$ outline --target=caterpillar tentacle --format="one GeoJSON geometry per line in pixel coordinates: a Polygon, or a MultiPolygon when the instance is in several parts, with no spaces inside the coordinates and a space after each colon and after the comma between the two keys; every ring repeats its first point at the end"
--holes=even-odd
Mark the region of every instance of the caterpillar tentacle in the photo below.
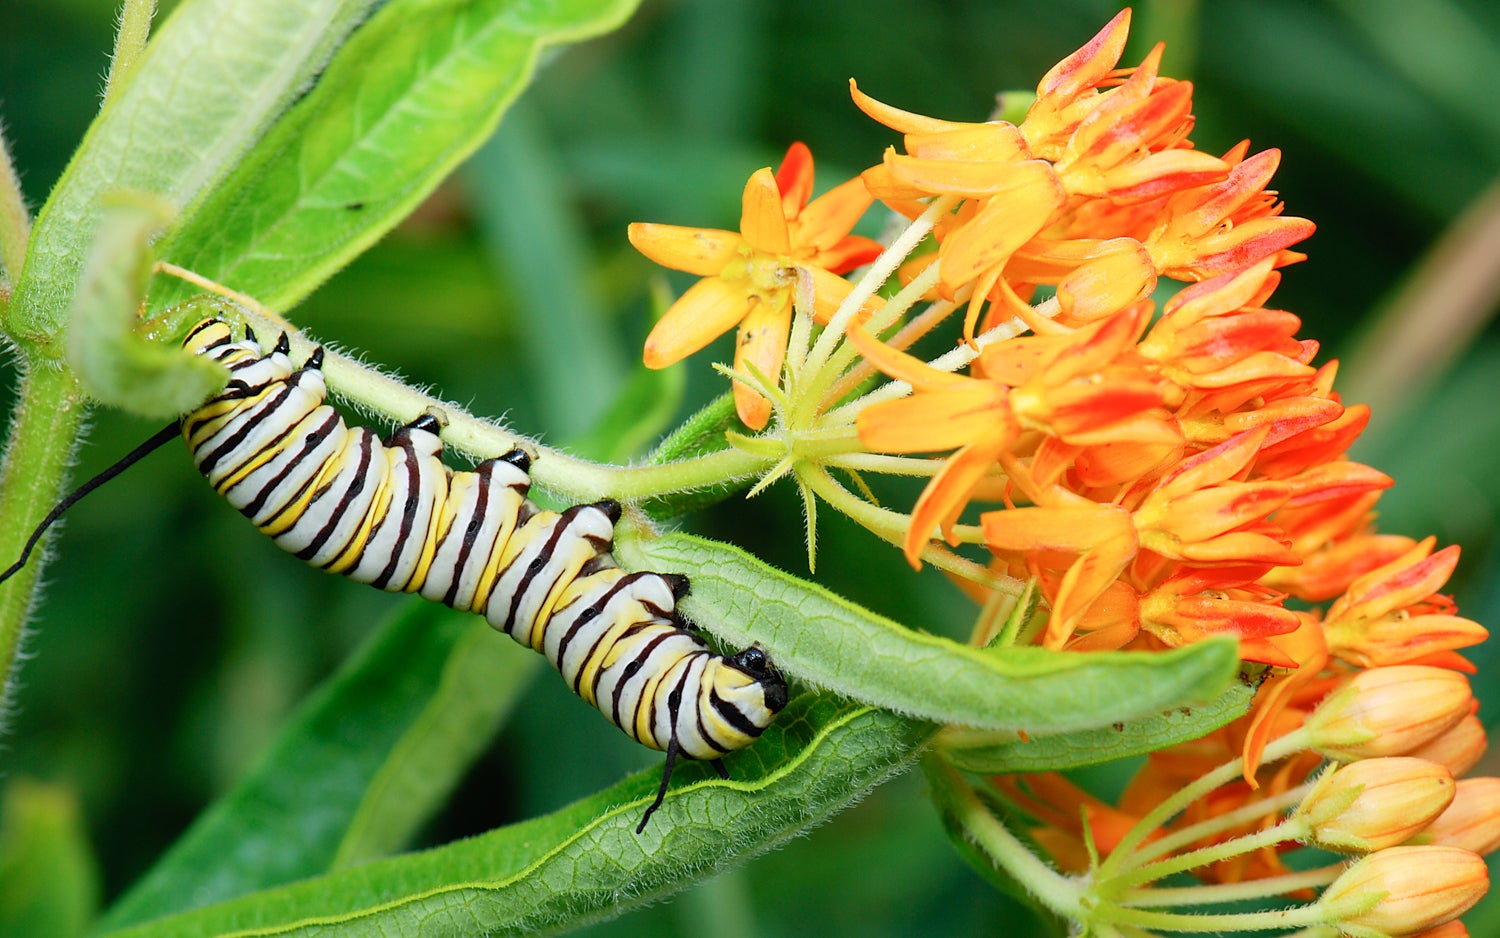
{"type": "Polygon", "coordinates": [[[423,414],[382,441],[368,428],[351,426],[327,403],[319,348],[298,368],[284,337],[267,353],[252,333],[236,341],[228,323],[212,318],[193,328],[184,347],[230,367],[227,388],[182,419],[182,434],[199,469],[216,489],[282,548],[311,564],[391,592],[407,592],[484,616],[492,626],[546,656],[573,689],[634,740],[668,754],[662,784],[640,827],[663,800],[676,756],[712,761],[752,743],[787,702],[786,682],[758,645],[728,657],[712,652],[701,638],[683,628],[675,604],[688,590],[685,577],[622,570],[609,554],[621,506],[611,501],[546,512],[528,499],[530,458],[519,449],[486,461],[471,471],[452,471],[440,460],[442,415],[423,414]]]}

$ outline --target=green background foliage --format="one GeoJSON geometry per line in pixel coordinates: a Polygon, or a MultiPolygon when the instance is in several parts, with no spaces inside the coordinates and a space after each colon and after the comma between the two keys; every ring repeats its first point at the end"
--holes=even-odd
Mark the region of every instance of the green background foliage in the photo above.
{"type": "MultiPolygon", "coordinates": [[[[248,288],[268,299],[306,297],[290,315],[301,327],[528,433],[626,458],[603,418],[630,382],[660,274],[624,242],[629,220],[733,227],[743,180],[801,138],[817,155],[821,188],[873,162],[894,137],[848,103],[847,79],[896,106],[955,119],[979,119],[999,89],[1027,87],[1115,12],[1108,2],[648,2],[620,32],[554,53],[493,138],[405,223],[314,292],[315,276],[280,293],[271,266],[248,288]]],[[[457,725],[480,755],[439,816],[413,831],[417,845],[439,844],[554,811],[618,784],[642,796],[659,758],[633,745],[527,658],[465,620],[316,573],[282,554],[211,495],[180,450],[169,448],[74,509],[56,544],[0,769],[44,787],[12,785],[0,852],[39,842],[58,914],[80,922],[95,890],[114,903],[216,797],[313,799],[316,793],[275,791],[285,773],[271,744],[287,727],[316,726],[318,699],[307,694],[343,665],[400,661],[412,674],[411,698],[380,697],[348,738],[410,746],[335,839],[305,826],[263,842],[311,841],[335,869],[392,849],[418,820],[401,817],[402,794],[437,757],[416,745],[413,727],[457,725]],[[452,647],[479,648],[470,670],[455,674],[452,647]]],[[[1500,11],[1481,0],[1424,2],[1420,19],[1398,2],[1222,0],[1138,5],[1130,63],[1157,37],[1170,40],[1164,71],[1195,80],[1199,146],[1221,151],[1242,137],[1284,152],[1276,185],[1294,213],[1318,222],[1309,263],[1289,269],[1277,297],[1344,367],[1346,399],[1379,404],[1357,455],[1397,478],[1382,504],[1382,528],[1465,546],[1455,589],[1462,611],[1487,625],[1500,622],[1494,534],[1500,491],[1494,299],[1500,116],[1484,93],[1500,81],[1500,11]]],[[[953,850],[916,774],[908,772],[826,826],[671,900],[594,927],[596,935],[701,934],[710,918],[719,934],[917,935],[1031,927],[1027,914],[976,876],[953,850]]],[[[32,206],[42,203],[95,112],[116,8],[109,0],[12,0],[0,6],[0,112],[32,206]]],[[[818,582],[902,624],[961,641],[975,610],[934,570],[913,576],[895,551],[822,511],[818,582]]],[[[731,542],[784,570],[805,574],[800,506],[785,484],[746,504],[733,500],[688,517],[689,530],[731,542]]],[[[157,427],[104,409],[78,459],[78,478],[102,468],[157,427]]],[[[887,735],[887,757],[921,736],[908,722],[797,703],[815,717],[887,735]]],[[[144,882],[115,913],[121,925],[170,907],[173,891],[144,882]]],[[[702,359],[689,366],[679,420],[720,390],[702,359]]],[[[396,183],[354,210],[336,185],[326,199],[341,212],[402,212],[409,206],[396,183]]],[[[276,885],[312,872],[251,852],[252,885],[276,885]]],[[[366,70],[375,91],[428,49],[371,56],[366,70]]],[[[1476,685],[1489,724],[1497,701],[1491,650],[1479,649],[1476,685]]],[[[1474,935],[1500,928],[1500,899],[1467,916],[1474,935]]],[[[1106,792],[1124,778],[1117,764],[1080,776],[1106,792]]],[[[314,164],[329,140],[288,138],[314,164]]],[[[359,772],[348,753],[327,753],[331,763],[359,772]]],[[[192,868],[191,839],[170,860],[192,868]]],[[[248,168],[274,198],[277,180],[248,168]]]]}

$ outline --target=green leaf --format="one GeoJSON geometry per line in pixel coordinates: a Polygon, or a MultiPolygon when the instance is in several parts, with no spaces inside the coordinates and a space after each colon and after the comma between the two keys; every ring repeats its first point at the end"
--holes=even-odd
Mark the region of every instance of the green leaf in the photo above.
{"type": "Polygon", "coordinates": [[[137,332],[137,312],[153,264],[148,242],[167,220],[164,207],[149,199],[116,198],[109,199],[73,303],[68,329],[68,361],[87,391],[99,401],[149,418],[173,418],[198,405],[228,379],[228,369],[212,360],[150,341],[137,332]]]}
{"type": "Polygon", "coordinates": [[[4,328],[14,338],[55,360],[63,353],[57,342],[89,249],[98,234],[104,195],[119,191],[151,193],[173,206],[182,223],[194,215],[193,204],[230,170],[315,75],[375,0],[197,0],[182,4],[147,47],[129,79],[98,116],[38,218],[27,259],[4,328]]]}
{"type": "Polygon", "coordinates": [[[121,934],[160,936],[216,934],[345,934],[355,929],[367,934],[457,934],[526,935],[567,930],[655,900],[780,843],[856,801],[877,784],[908,767],[932,728],[870,708],[815,695],[804,695],[793,702],[754,746],[727,759],[732,779],[722,780],[700,763],[680,766],[668,798],[641,836],[633,831],[660,782],[656,769],[636,774],[612,788],[546,816],[417,854],[385,860],[163,920],[121,934]]]}
{"type": "Polygon", "coordinates": [[[77,799],[70,790],[16,777],[6,788],[3,816],[0,820],[0,934],[15,937],[62,938],[82,934],[96,909],[100,892],[99,874],[87,839],[77,799]]]}
{"type": "Polygon", "coordinates": [[[1245,683],[1236,681],[1215,699],[1203,705],[1188,706],[1088,730],[1022,738],[1013,733],[961,729],[944,731],[934,743],[947,761],[960,768],[979,773],[1014,773],[1065,770],[1143,754],[1202,737],[1245,714],[1255,695],[1255,688],[1245,683]]]}
{"type": "Polygon", "coordinates": [[[302,707],[261,761],[239,785],[204,812],[163,858],[105,916],[106,927],[121,927],[324,872],[337,861],[376,854],[394,845],[440,803],[520,688],[516,686],[538,658],[491,631],[483,621],[432,603],[413,601],[385,623],[302,707]],[[369,831],[370,812],[391,807],[404,796],[410,801],[393,809],[391,833],[369,831]],[[412,759],[426,759],[427,779],[413,777],[423,770],[412,759]]]}
{"type": "MultiPolygon", "coordinates": [[[[625,20],[636,0],[560,0],[550,3],[517,3],[513,0],[398,0],[385,5],[344,44],[317,83],[160,251],[163,258],[253,296],[274,310],[290,307],[400,221],[494,129],[504,111],[526,85],[543,50],[550,45],[598,34],[625,20]]],[[[151,300],[156,308],[179,301],[191,288],[162,279],[151,300]]]]}
{"type": "Polygon", "coordinates": [[[436,687],[422,712],[413,720],[367,788],[331,867],[338,869],[388,855],[408,845],[436,807],[444,804],[467,767],[490,745],[498,726],[507,720],[544,659],[504,640],[486,621],[473,619],[454,645],[436,687]]]}
{"type": "Polygon", "coordinates": [[[907,629],[823,588],[774,569],[737,548],[684,534],[621,544],[618,551],[633,567],[685,573],[691,581],[691,594],[682,606],[690,617],[733,647],[761,643],[783,671],[813,685],[898,712],[942,723],[1043,734],[1095,728],[1154,714],[1166,708],[1203,703],[1218,696],[1235,676],[1239,663],[1236,641],[1209,641],[1169,652],[1054,652],[1034,647],[974,648],[944,638],[907,629]]]}

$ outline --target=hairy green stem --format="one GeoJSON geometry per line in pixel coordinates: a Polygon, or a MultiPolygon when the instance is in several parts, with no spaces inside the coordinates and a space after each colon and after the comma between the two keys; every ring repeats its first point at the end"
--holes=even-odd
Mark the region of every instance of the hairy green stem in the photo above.
{"type": "Polygon", "coordinates": [[[1217,843],[1167,858],[1121,874],[1108,881],[1109,888],[1130,887],[1161,879],[1176,873],[1190,870],[1286,841],[1295,840],[1307,833],[1309,825],[1305,818],[1295,817],[1270,828],[1217,843]]]}
{"type": "MultiPolygon", "coordinates": [[[[57,502],[81,431],[86,400],[70,371],[34,366],[22,378],[0,477],[0,556],[7,563],[18,556],[34,528],[57,502]]],[[[0,666],[6,676],[5,692],[0,704],[8,711],[16,677],[15,668],[24,628],[46,554],[38,552],[14,577],[0,585],[0,666]]]]}
{"type": "Polygon", "coordinates": [[[104,97],[105,107],[116,96],[136,67],[150,34],[150,25],[156,11],[156,0],[125,0],[121,11],[118,30],[104,97]]]}
{"type": "Polygon", "coordinates": [[[924,770],[939,808],[949,814],[980,849],[1045,906],[1066,920],[1082,922],[1089,917],[1080,885],[1054,870],[1016,838],[997,817],[987,809],[957,770],[941,760],[930,755],[923,758],[924,770]]]}
{"type": "Polygon", "coordinates": [[[1120,904],[1140,908],[1167,905],[1217,904],[1283,895],[1300,890],[1328,885],[1347,868],[1344,864],[1333,864],[1317,869],[1254,880],[1214,885],[1136,889],[1125,892],[1114,900],[1120,904]]]}
{"type": "MultiPolygon", "coordinates": [[[[1123,868],[1130,868],[1137,860],[1133,852],[1149,834],[1168,821],[1194,801],[1232,780],[1243,773],[1243,758],[1236,758],[1207,773],[1172,794],[1133,826],[1124,836],[1100,867],[1098,875],[1101,880],[1111,879],[1123,868]]],[[[1307,745],[1307,734],[1300,729],[1269,743],[1261,755],[1262,764],[1273,763],[1307,745]]]]}
{"type": "Polygon", "coordinates": [[[1222,831],[1232,829],[1260,817],[1283,810],[1299,802],[1311,788],[1311,784],[1304,784],[1267,799],[1248,803],[1234,810],[1185,827],[1145,845],[1132,858],[1133,863],[1145,863],[1173,852],[1183,846],[1193,843],[1222,831]]]}
{"type": "Polygon", "coordinates": [[[1154,931],[1223,932],[1274,930],[1325,924],[1329,913],[1315,904],[1276,910],[1242,913],[1212,914],[1187,914],[1128,908],[1103,903],[1094,911],[1098,917],[1117,923],[1135,925],[1154,931]]]}
{"type": "MultiPolygon", "coordinates": [[[[538,456],[531,475],[544,488],[579,502],[609,497],[626,501],[696,489],[758,475],[775,463],[773,459],[733,448],[670,463],[625,467],[599,465],[537,443],[493,423],[468,414],[459,407],[423,393],[350,358],[325,348],[324,374],[339,397],[399,422],[408,422],[429,409],[439,410],[448,422],[442,438],[452,448],[473,458],[489,458],[519,447],[538,456]]],[[[309,357],[316,345],[284,321],[244,308],[244,317],[262,336],[287,335],[296,360],[309,357]]]]}

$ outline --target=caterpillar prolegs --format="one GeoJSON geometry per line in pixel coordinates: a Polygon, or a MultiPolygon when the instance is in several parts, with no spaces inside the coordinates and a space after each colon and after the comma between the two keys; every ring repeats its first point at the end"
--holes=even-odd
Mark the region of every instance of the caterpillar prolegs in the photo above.
{"type": "Polygon", "coordinates": [[[410,593],[484,616],[492,626],[546,656],[575,691],[635,741],[667,754],[661,786],[636,831],[641,832],[664,798],[677,756],[709,761],[727,778],[720,756],[750,745],[787,703],[787,684],[759,645],[723,657],[682,626],[675,607],[689,585],[683,576],[621,570],[609,553],[621,508],[612,500],[550,512],[528,500],[530,458],[518,448],[466,471],[453,471],[441,461],[440,418],[426,413],[382,440],[368,428],[352,426],[327,402],[320,347],[300,367],[293,365],[286,335],[267,353],[249,329],[237,341],[228,322],[212,317],[193,327],[183,347],[228,366],[231,377],[224,389],[61,501],[34,531],[19,560],[0,576],[1,582],[21,568],[44,532],[69,506],[178,433],[186,440],[196,465],[216,490],[282,547],[310,564],[389,591],[410,593]]]}

